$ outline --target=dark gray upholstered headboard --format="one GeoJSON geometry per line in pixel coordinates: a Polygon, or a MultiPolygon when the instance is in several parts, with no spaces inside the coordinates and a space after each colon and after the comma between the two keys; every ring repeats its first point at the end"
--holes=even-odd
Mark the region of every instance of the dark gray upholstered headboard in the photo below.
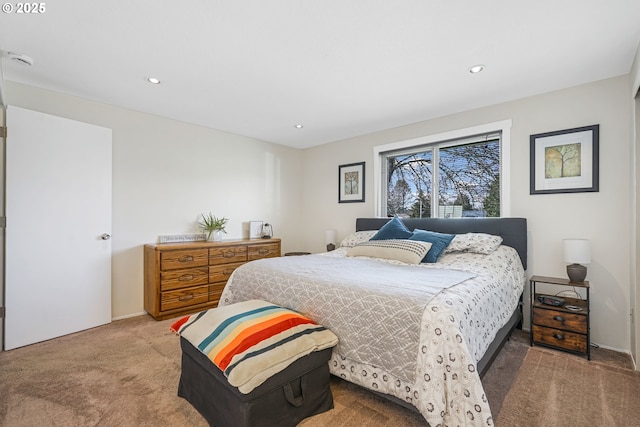
{"type": "MultiPolygon", "coordinates": [[[[525,218],[506,218],[408,218],[402,220],[411,231],[416,228],[450,234],[461,234],[473,232],[484,233],[501,236],[503,239],[503,244],[513,247],[518,252],[525,270],[527,267],[527,224],[525,218]]],[[[356,231],[372,230],[376,230],[380,228],[390,220],[390,218],[356,218],[356,231]]]]}

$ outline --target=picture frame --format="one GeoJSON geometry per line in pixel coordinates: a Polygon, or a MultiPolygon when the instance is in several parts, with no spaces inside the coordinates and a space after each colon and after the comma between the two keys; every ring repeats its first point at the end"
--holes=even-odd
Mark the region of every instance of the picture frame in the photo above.
{"type": "Polygon", "coordinates": [[[263,223],[263,221],[250,221],[249,224],[249,237],[250,239],[261,238],[262,229],[263,223]]]}
{"type": "Polygon", "coordinates": [[[538,134],[530,135],[530,194],[547,194],[562,193],[599,192],[599,124],[594,125],[538,134]]]}
{"type": "Polygon", "coordinates": [[[358,162],[349,164],[339,165],[339,193],[338,202],[342,203],[365,202],[365,162],[358,162]]]}

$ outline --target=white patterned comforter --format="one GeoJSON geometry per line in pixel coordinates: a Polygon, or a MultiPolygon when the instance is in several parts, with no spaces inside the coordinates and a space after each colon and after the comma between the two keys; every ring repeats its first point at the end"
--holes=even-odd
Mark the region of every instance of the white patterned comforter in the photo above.
{"type": "Polygon", "coordinates": [[[525,283],[525,275],[517,253],[511,248],[502,246],[490,255],[463,253],[443,255],[436,264],[409,266],[382,260],[345,258],[342,248],[327,254],[266,259],[245,264],[234,272],[223,293],[220,306],[250,299],[262,299],[297,310],[334,331],[341,341],[333,353],[330,365],[331,373],[370,389],[395,396],[415,406],[431,426],[493,425],[491,413],[476,367],[498,330],[505,324],[516,307],[525,283]],[[438,285],[431,279],[422,279],[436,276],[445,277],[446,283],[438,285]]]}

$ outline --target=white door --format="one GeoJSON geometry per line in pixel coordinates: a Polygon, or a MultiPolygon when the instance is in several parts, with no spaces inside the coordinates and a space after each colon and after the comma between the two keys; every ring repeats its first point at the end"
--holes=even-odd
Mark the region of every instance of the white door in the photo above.
{"type": "Polygon", "coordinates": [[[112,167],[111,130],[104,128],[8,105],[7,109],[6,168],[6,211],[5,350],[27,345],[108,323],[111,319],[111,187],[112,167]]]}

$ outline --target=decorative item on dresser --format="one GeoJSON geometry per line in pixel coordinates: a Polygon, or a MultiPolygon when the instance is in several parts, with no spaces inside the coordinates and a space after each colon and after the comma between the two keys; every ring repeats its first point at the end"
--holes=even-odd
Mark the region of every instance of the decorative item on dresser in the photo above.
{"type": "Polygon", "coordinates": [[[276,238],[258,240],[246,239],[217,242],[199,242],[156,244],[148,244],[144,246],[144,308],[156,321],[199,311],[217,306],[220,296],[229,277],[235,269],[246,262],[264,258],[277,257],[281,256],[281,240],[276,238]]]}
{"type": "Polygon", "coordinates": [[[201,214],[202,220],[198,222],[200,227],[207,235],[207,240],[212,241],[222,241],[222,233],[226,233],[225,227],[229,219],[224,217],[218,218],[210,212],[208,215],[201,214]]]}
{"type": "Polygon", "coordinates": [[[250,221],[249,224],[249,237],[252,238],[261,238],[263,222],[261,221],[250,221]]]}
{"type": "Polygon", "coordinates": [[[273,234],[273,227],[272,225],[268,223],[264,223],[262,227],[261,238],[266,239],[272,238],[273,234]]]}
{"type": "Polygon", "coordinates": [[[584,355],[590,360],[590,317],[589,281],[573,282],[567,279],[538,276],[533,275],[530,280],[531,306],[531,345],[537,344],[561,350],[584,355]],[[585,298],[581,297],[574,291],[576,298],[565,297],[558,298],[558,293],[554,296],[536,292],[537,283],[566,287],[583,288],[586,294],[585,298]]]}

